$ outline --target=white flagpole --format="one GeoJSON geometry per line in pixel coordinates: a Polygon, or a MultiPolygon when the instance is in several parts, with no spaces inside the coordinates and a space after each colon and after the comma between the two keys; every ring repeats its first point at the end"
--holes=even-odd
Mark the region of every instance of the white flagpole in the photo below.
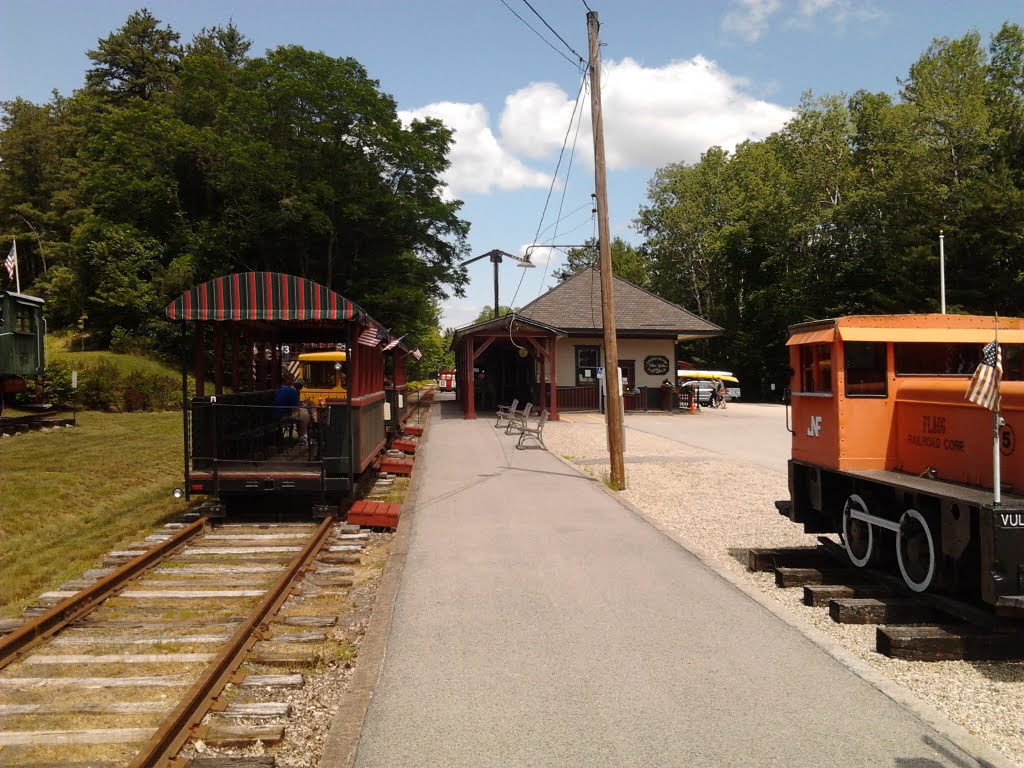
{"type": "Polygon", "coordinates": [[[946,301],[945,280],[944,257],[944,236],[942,230],[940,230],[939,237],[940,265],[940,292],[941,314],[946,314],[946,301]]]}
{"type": "MultiPolygon", "coordinates": [[[[997,381],[996,402],[996,407],[993,412],[993,483],[994,505],[1001,505],[1001,454],[999,442],[1001,421],[999,407],[1000,403],[999,392],[1001,378],[997,381]]],[[[995,317],[995,340],[997,355],[1001,354],[998,344],[998,313],[995,317]]]]}
{"type": "Polygon", "coordinates": [[[18,263],[18,259],[16,245],[16,238],[13,242],[12,249],[14,256],[15,277],[16,281],[16,291],[19,295],[21,293],[20,286],[20,275],[18,263]]]}

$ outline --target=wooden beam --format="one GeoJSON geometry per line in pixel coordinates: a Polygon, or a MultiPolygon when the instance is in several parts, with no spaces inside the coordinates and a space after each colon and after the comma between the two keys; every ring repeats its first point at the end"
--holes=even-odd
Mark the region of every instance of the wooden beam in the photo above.
{"type": "Polygon", "coordinates": [[[549,420],[556,421],[560,419],[559,415],[557,397],[557,337],[550,335],[547,342],[549,347],[549,352],[551,364],[550,383],[550,397],[549,420]]]}
{"type": "Polygon", "coordinates": [[[231,356],[232,378],[232,387],[235,392],[240,391],[240,328],[236,325],[231,325],[231,356]]]}
{"type": "Polygon", "coordinates": [[[224,346],[224,332],[223,323],[216,322],[213,324],[214,330],[214,368],[215,394],[219,396],[223,394],[224,382],[223,368],[224,346]]]}
{"type": "Polygon", "coordinates": [[[475,363],[476,359],[494,342],[496,337],[488,337],[480,347],[476,349],[473,355],[473,362],[475,363]]]}

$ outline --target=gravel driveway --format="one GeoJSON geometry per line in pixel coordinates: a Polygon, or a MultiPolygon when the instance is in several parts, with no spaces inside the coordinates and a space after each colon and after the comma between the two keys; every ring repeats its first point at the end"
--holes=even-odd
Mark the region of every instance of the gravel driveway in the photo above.
{"type": "MultiPolygon", "coordinates": [[[[938,662],[910,662],[887,659],[874,651],[875,627],[832,623],[827,611],[802,605],[802,589],[776,589],[773,576],[746,571],[746,550],[751,547],[814,545],[817,539],[775,512],[774,500],[788,498],[786,467],[789,445],[783,406],[731,403],[726,410],[705,409],[699,413],[626,415],[625,454],[628,489],[621,494],[661,529],[717,570],[762,592],[794,624],[826,636],[884,676],[909,690],[919,699],[1016,762],[1024,766],[1024,663],[938,662]]],[[[609,477],[607,439],[603,416],[591,413],[568,414],[546,426],[544,436],[549,449],[600,480],[609,477]]]]}

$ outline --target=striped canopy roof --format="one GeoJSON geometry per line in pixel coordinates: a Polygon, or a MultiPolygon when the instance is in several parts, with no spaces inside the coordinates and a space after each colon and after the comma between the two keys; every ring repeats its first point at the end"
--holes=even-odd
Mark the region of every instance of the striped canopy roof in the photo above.
{"type": "Polygon", "coordinates": [[[350,320],[365,321],[369,318],[359,306],[324,286],[300,277],[275,272],[246,272],[219,277],[190,289],[169,304],[166,309],[166,317],[171,320],[211,320],[215,321],[248,320],[301,321],[318,320],[350,320]]]}

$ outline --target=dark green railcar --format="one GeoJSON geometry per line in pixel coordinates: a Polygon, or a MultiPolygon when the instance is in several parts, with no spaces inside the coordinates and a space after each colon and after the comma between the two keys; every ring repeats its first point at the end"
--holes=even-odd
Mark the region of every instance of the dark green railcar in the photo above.
{"type": "Polygon", "coordinates": [[[42,376],[45,368],[45,338],[46,328],[43,313],[44,302],[40,298],[12,292],[0,292],[0,404],[4,395],[26,390],[26,377],[31,378],[42,376]]]}

